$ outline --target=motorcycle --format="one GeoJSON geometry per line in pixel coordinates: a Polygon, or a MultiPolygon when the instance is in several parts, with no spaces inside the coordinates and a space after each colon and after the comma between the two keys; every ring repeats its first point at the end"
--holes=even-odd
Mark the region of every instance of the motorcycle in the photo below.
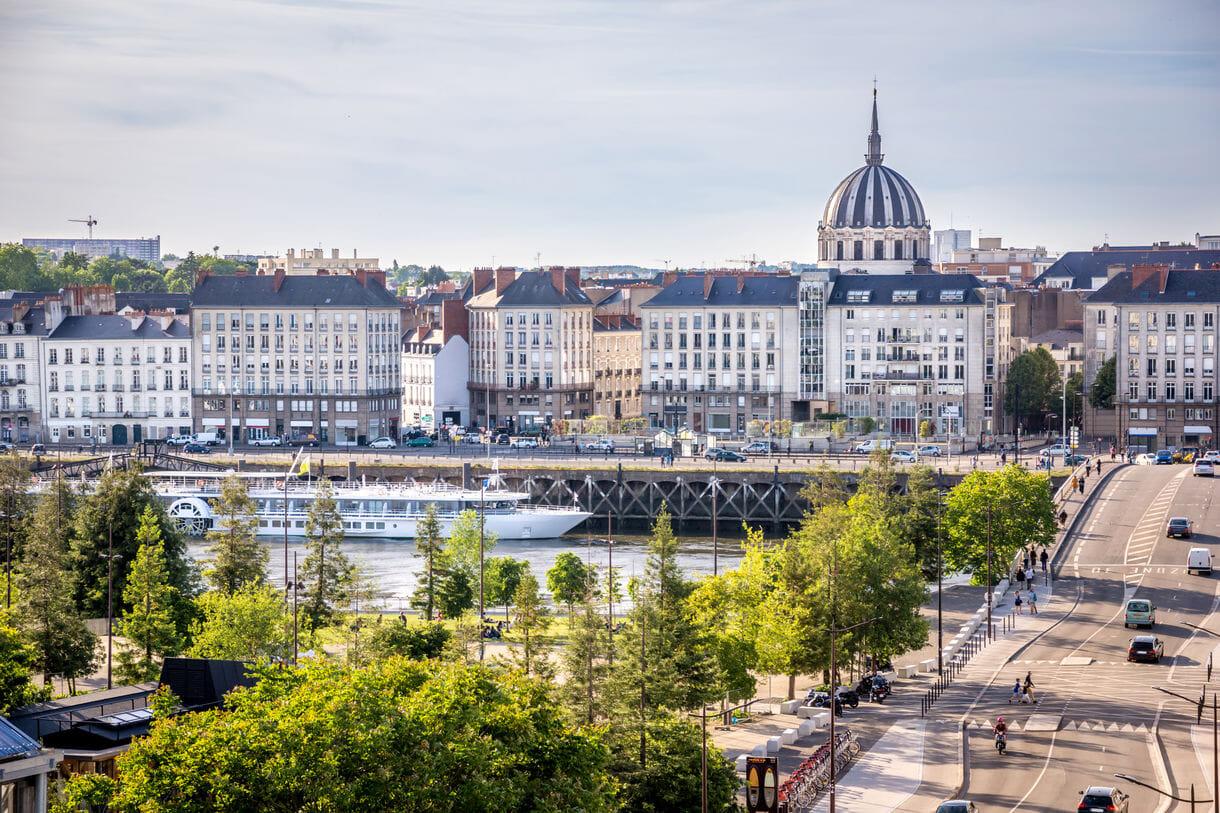
{"type": "Polygon", "coordinates": [[[867,696],[870,702],[882,703],[892,692],[892,685],[884,678],[879,675],[875,676],[862,678],[855,690],[858,696],[867,696]]]}
{"type": "MultiPolygon", "coordinates": [[[[831,695],[827,692],[815,690],[811,690],[805,702],[806,706],[825,707],[832,705],[831,695]]],[[[837,694],[841,703],[854,709],[858,707],[860,700],[859,694],[853,689],[846,687],[840,687],[837,694]]]]}
{"type": "Polygon", "coordinates": [[[999,754],[1003,755],[1006,751],[1006,733],[1002,732],[997,732],[995,735],[995,747],[999,754]]]}

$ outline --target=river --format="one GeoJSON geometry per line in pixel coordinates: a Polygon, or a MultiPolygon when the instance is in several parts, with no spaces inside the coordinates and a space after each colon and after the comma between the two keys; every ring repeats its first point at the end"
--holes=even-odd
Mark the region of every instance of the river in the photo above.
{"type": "MultiPolygon", "coordinates": [[[[361,565],[372,578],[376,586],[383,611],[396,613],[408,608],[410,595],[414,592],[421,563],[412,540],[359,538],[343,541],[341,549],[350,560],[361,565]]],[[[597,566],[603,579],[608,563],[604,537],[591,539],[591,545],[584,535],[567,535],[559,538],[531,540],[500,540],[488,556],[506,556],[527,561],[544,592],[546,588],[546,573],[560,553],[573,552],[597,566]]],[[[615,534],[613,555],[615,568],[623,582],[622,591],[629,577],[643,572],[647,556],[647,535],[615,534]]],[[[710,535],[680,535],[681,545],[677,562],[691,579],[713,573],[713,545],[710,535]]],[[[735,567],[742,557],[741,539],[720,536],[716,558],[720,572],[735,567]]],[[[269,582],[277,586],[285,582],[283,542],[263,539],[270,551],[269,582]]],[[[303,537],[290,537],[288,547],[289,568],[295,551],[299,565],[303,563],[306,554],[303,537]]],[[[190,556],[197,560],[206,559],[206,541],[192,538],[188,548],[190,556]]]]}

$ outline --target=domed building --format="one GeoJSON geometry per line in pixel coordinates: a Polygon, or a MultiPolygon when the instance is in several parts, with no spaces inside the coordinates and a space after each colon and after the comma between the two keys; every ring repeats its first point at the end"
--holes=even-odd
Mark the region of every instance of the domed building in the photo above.
{"type": "Polygon", "coordinates": [[[820,266],[838,265],[841,271],[860,270],[875,273],[912,273],[918,266],[920,271],[932,271],[929,260],[931,229],[921,201],[913,186],[901,174],[884,165],[879,132],[876,93],[874,88],[872,119],[865,165],[848,175],[831,193],[818,228],[820,266]]]}

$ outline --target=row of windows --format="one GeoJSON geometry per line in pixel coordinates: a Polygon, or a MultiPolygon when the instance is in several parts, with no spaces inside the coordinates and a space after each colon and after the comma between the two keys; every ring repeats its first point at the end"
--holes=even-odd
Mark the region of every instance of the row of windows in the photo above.
{"type": "Polygon", "coordinates": [[[859,367],[859,376],[856,364],[845,364],[844,369],[845,378],[851,379],[856,378],[867,379],[871,378],[888,379],[902,378],[909,379],[934,379],[943,380],[947,379],[960,380],[965,380],[965,364],[952,364],[952,374],[950,377],[950,365],[945,364],[935,365],[922,365],[921,372],[913,372],[901,370],[892,370],[880,365],[874,372],[870,365],[863,365],[859,367]]]}
{"type": "MultiPolygon", "coordinates": [[[[876,360],[881,361],[925,360],[930,361],[933,357],[931,348],[925,350],[920,354],[908,352],[904,355],[900,349],[891,349],[888,355],[885,348],[879,346],[876,350],[876,360]]],[[[949,361],[949,346],[940,346],[935,348],[935,354],[936,360],[949,361]]],[[[953,361],[965,361],[965,347],[953,347],[953,361]]],[[[859,354],[860,360],[867,361],[872,360],[872,347],[861,347],[859,354]]],[[[856,349],[848,348],[843,351],[845,361],[856,361],[856,349]]]]}
{"type": "MultiPolygon", "coordinates": [[[[176,389],[185,390],[190,389],[189,374],[186,370],[179,370],[176,377],[178,386],[174,387],[175,379],[174,371],[166,370],[160,377],[152,370],[145,380],[145,385],[148,390],[172,390],[176,389]]],[[[87,391],[93,389],[104,391],[108,386],[103,373],[99,372],[95,383],[88,370],[80,373],[80,390],[87,391]]],[[[123,371],[116,370],[109,385],[115,391],[123,391],[127,386],[127,379],[123,371]]],[[[76,387],[76,379],[73,371],[64,371],[62,381],[64,391],[73,391],[76,387]]],[[[60,379],[59,372],[51,371],[48,375],[47,388],[49,392],[59,391],[60,379]]],[[[130,377],[130,390],[135,391],[142,389],[140,370],[132,370],[130,377]]],[[[0,365],[0,380],[7,379],[5,366],[0,365]]],[[[24,380],[23,365],[18,365],[18,380],[24,380]]]]}
{"type": "MultiPolygon", "coordinates": [[[[352,400],[334,400],[292,399],[287,401],[283,399],[265,399],[251,398],[244,401],[245,412],[269,412],[274,402],[276,411],[283,413],[287,405],[293,413],[313,413],[316,404],[320,412],[356,413],[360,411],[360,404],[365,403],[371,411],[380,411],[384,409],[399,409],[398,399],[378,399],[365,402],[352,400]]],[[[202,402],[203,411],[226,412],[231,409],[235,413],[241,413],[243,409],[243,399],[234,397],[231,407],[227,399],[217,398],[205,398],[202,402]]]]}
{"type": "MultiPolygon", "coordinates": [[[[261,372],[266,373],[270,372],[273,365],[276,372],[281,373],[286,369],[294,373],[303,367],[308,372],[312,372],[314,365],[314,358],[306,357],[303,364],[299,357],[290,357],[286,366],[284,357],[276,357],[273,364],[270,356],[263,356],[256,362],[255,357],[247,356],[245,363],[246,372],[254,372],[256,363],[261,372]]],[[[370,372],[397,372],[398,364],[369,364],[370,372]]],[[[201,372],[206,373],[212,372],[212,356],[201,356],[201,372]]],[[[216,373],[225,373],[227,356],[216,356],[216,373]]],[[[332,365],[329,358],[320,358],[318,362],[318,368],[323,373],[329,372],[332,365]]],[[[231,356],[232,370],[236,372],[242,370],[242,357],[238,355],[231,356]]],[[[348,372],[358,372],[359,360],[355,358],[348,358],[346,365],[348,372]]],[[[346,366],[342,358],[335,358],[333,364],[334,372],[342,372],[346,366]]]]}
{"type": "MultiPolygon", "coordinates": [[[[313,335],[306,335],[302,343],[293,335],[287,345],[289,353],[299,353],[302,349],[306,353],[314,353],[316,347],[318,352],[329,353],[331,345],[329,337],[321,336],[315,346],[313,335]]],[[[373,353],[393,353],[398,356],[399,346],[388,337],[377,337],[376,341],[370,341],[369,350],[373,353]]],[[[233,341],[227,343],[225,334],[216,336],[215,349],[222,352],[227,349],[238,350],[242,346],[237,337],[233,337],[233,341]]],[[[257,350],[270,353],[272,347],[271,336],[261,335],[257,350]]],[[[201,336],[201,352],[211,352],[213,348],[212,335],[201,336]]],[[[359,352],[359,338],[352,336],[347,341],[347,352],[352,353],[359,352]]],[[[245,337],[244,348],[249,352],[255,351],[255,336],[248,333],[245,337]]],[[[344,353],[344,341],[342,336],[334,336],[334,353],[344,353]]],[[[275,335],[274,348],[276,352],[284,352],[285,348],[284,336],[275,335]]]]}
{"type": "MultiPolygon", "coordinates": [[[[776,316],[775,311],[743,311],[718,313],[714,311],[706,314],[707,329],[717,330],[719,316],[719,329],[730,329],[735,325],[738,330],[745,330],[748,321],[750,330],[760,330],[764,319],[768,330],[775,330],[776,316]]],[[[660,330],[662,324],[667,331],[675,328],[675,314],[671,312],[650,312],[648,326],[651,331],[660,330]]],[[[679,312],[676,316],[677,330],[688,330],[688,320],[691,328],[695,330],[703,329],[704,315],[679,312]]]]}
{"type": "MultiPolygon", "coordinates": [[[[1169,330],[1174,330],[1178,328],[1178,313],[1172,312],[1147,311],[1143,323],[1144,328],[1150,330],[1159,330],[1160,316],[1164,317],[1164,329],[1169,330]]],[[[1127,326],[1129,330],[1141,330],[1141,313],[1133,310],[1128,312],[1127,326]]],[[[1195,312],[1186,312],[1182,314],[1182,329],[1195,329],[1197,322],[1195,312]]],[[[1215,329],[1215,312],[1202,312],[1202,329],[1215,329]]],[[[1106,314],[1105,310],[1098,310],[1098,324],[1106,324],[1106,314]]]]}
{"type": "MultiPolygon", "coordinates": [[[[688,335],[690,346],[694,349],[702,349],[705,334],[699,333],[677,333],[677,349],[688,349],[688,335]]],[[[648,348],[657,350],[660,336],[664,349],[674,349],[674,333],[650,333],[648,339],[648,348]]],[[[733,347],[733,334],[728,331],[722,334],[710,333],[706,334],[706,349],[717,349],[717,335],[722,335],[721,347],[728,349],[733,347]]],[[[750,347],[757,349],[763,346],[763,335],[757,331],[749,334],[750,347]]],[[[770,350],[776,347],[775,333],[767,332],[764,346],[770,350]]],[[[741,350],[747,347],[747,333],[738,332],[736,345],[741,350]]]]}
{"type": "MultiPolygon", "coordinates": [[[[888,318],[895,320],[903,318],[912,319],[918,319],[920,315],[920,310],[915,308],[899,309],[867,309],[845,308],[844,313],[844,319],[849,321],[857,319],[864,321],[874,320],[882,321],[888,318]]],[[[924,320],[931,320],[935,317],[941,320],[949,319],[950,309],[933,310],[925,309],[922,314],[924,320]]],[[[952,318],[956,320],[964,320],[966,316],[966,308],[954,308],[952,312],[952,318]]]]}
{"type": "MultiPolygon", "coordinates": [[[[1178,359],[1170,358],[1163,359],[1163,367],[1157,358],[1146,358],[1144,366],[1147,376],[1151,377],[1161,375],[1170,376],[1176,376],[1178,371],[1178,359]]],[[[1194,358],[1187,357],[1182,360],[1182,373],[1184,377],[1194,377],[1197,367],[1194,358]]],[[[1215,358],[1205,357],[1202,361],[1202,372],[1204,376],[1210,377],[1214,375],[1215,358]]],[[[1128,376],[1138,376],[1140,372],[1139,357],[1128,357],[1128,376]]]]}
{"type": "MultiPolygon", "coordinates": [[[[140,418],[149,417],[189,417],[189,398],[180,396],[177,400],[177,407],[175,411],[175,399],[171,397],[160,399],[151,395],[145,402],[137,395],[128,400],[121,395],[116,395],[108,400],[106,395],[98,395],[96,403],[96,413],[93,408],[93,399],[89,396],[82,396],[80,402],[80,417],[103,416],[140,418]]],[[[62,400],[63,410],[62,417],[67,418],[77,417],[76,397],[68,397],[62,400]]],[[[51,418],[60,418],[61,398],[50,398],[48,404],[48,413],[51,418]]]]}
{"type": "MultiPolygon", "coordinates": [[[[200,329],[205,332],[211,331],[214,323],[216,331],[225,331],[226,325],[230,331],[241,331],[243,321],[242,314],[235,312],[229,314],[217,313],[213,322],[213,314],[203,311],[199,316],[200,329]]],[[[345,322],[349,333],[359,331],[360,321],[359,313],[336,313],[330,318],[320,313],[317,318],[317,330],[326,333],[333,324],[333,332],[343,332],[345,322]]],[[[368,315],[367,328],[369,333],[385,333],[398,334],[398,318],[394,315],[382,313],[368,315]]],[[[281,313],[264,313],[257,314],[258,329],[262,331],[272,330],[272,323],[275,330],[282,331],[285,327],[285,315],[281,313]]],[[[286,318],[289,331],[301,329],[310,332],[314,330],[314,313],[303,314],[289,313],[286,318]]],[[[244,318],[245,331],[255,331],[256,313],[246,312],[244,318]]]]}
{"type": "MultiPolygon", "coordinates": [[[[1178,352],[1178,334],[1166,334],[1162,338],[1161,334],[1147,333],[1143,345],[1146,353],[1157,353],[1162,346],[1165,354],[1172,354],[1178,352]]],[[[1187,354],[1196,352],[1197,343],[1195,334],[1185,334],[1181,336],[1182,342],[1182,351],[1187,354]]],[[[1201,337],[1202,352],[1209,354],[1215,351],[1215,334],[1205,332],[1201,337]]],[[[1129,352],[1138,353],[1141,348],[1140,334],[1133,333],[1128,335],[1129,352]]],[[[1104,347],[1104,340],[1100,346],[1104,347]]]]}
{"type": "MultiPolygon", "coordinates": [[[[747,369],[747,353],[741,353],[690,353],[677,353],[677,369],[686,369],[689,356],[692,369],[702,369],[706,365],[706,369],[712,370],[718,368],[717,360],[720,360],[719,369],[733,369],[734,354],[737,369],[747,369]]],[[[749,354],[749,369],[760,369],[765,361],[766,369],[773,370],[776,365],[776,354],[772,352],[763,353],[755,352],[749,354]]],[[[649,353],[649,369],[659,369],[660,353],[653,352],[649,353]]],[[[673,353],[664,353],[664,369],[673,369],[675,358],[673,353]]]]}
{"type": "MultiPolygon", "coordinates": [[[[921,330],[909,328],[903,329],[892,329],[878,328],[874,331],[868,327],[860,331],[859,337],[861,342],[866,343],[872,342],[883,343],[932,344],[934,338],[931,327],[921,330]]],[[[949,339],[949,328],[938,328],[934,339],[940,343],[947,343],[949,339]]],[[[856,329],[847,329],[844,334],[844,344],[851,344],[856,342],[856,329]]],[[[965,329],[958,328],[953,331],[953,339],[955,343],[965,343],[965,329]]]]}
{"type": "MultiPolygon", "coordinates": [[[[16,342],[14,345],[14,349],[13,358],[25,358],[25,342],[16,342]]],[[[0,342],[0,359],[8,358],[8,348],[9,346],[7,342],[0,342]]]]}
{"type": "MultiPolygon", "coordinates": [[[[286,392],[284,378],[276,377],[274,384],[274,394],[330,394],[330,379],[300,378],[288,379],[286,392]]],[[[258,394],[268,395],[272,393],[270,377],[262,376],[256,388],[255,379],[251,376],[246,376],[244,393],[249,395],[258,394]]],[[[241,377],[234,377],[230,384],[225,378],[217,378],[217,392],[222,395],[228,387],[230,392],[239,393],[243,391],[241,377]]],[[[359,379],[355,377],[347,378],[348,386],[347,392],[354,395],[359,393],[359,379]]],[[[206,376],[202,378],[201,389],[204,394],[212,394],[212,377],[206,376]]],[[[343,378],[333,378],[333,392],[337,395],[344,394],[343,378]]],[[[370,384],[370,389],[389,389],[388,382],[384,379],[378,379],[370,384]]]]}
{"type": "MultiPolygon", "coordinates": [[[[150,346],[144,349],[132,346],[126,354],[122,347],[114,347],[111,353],[112,363],[122,365],[127,357],[132,365],[140,365],[143,357],[150,364],[157,363],[156,347],[150,346]]],[[[173,346],[162,346],[160,357],[161,363],[173,363],[175,354],[179,363],[188,362],[188,348],[183,345],[178,347],[176,354],[173,346]]],[[[63,364],[73,364],[78,357],[80,364],[89,364],[91,356],[90,348],[81,346],[79,355],[74,354],[74,348],[62,348],[63,364]]],[[[93,348],[92,357],[97,364],[104,364],[106,359],[106,349],[102,347],[93,348]]],[[[48,348],[47,361],[49,365],[58,365],[60,348],[48,348]]]]}

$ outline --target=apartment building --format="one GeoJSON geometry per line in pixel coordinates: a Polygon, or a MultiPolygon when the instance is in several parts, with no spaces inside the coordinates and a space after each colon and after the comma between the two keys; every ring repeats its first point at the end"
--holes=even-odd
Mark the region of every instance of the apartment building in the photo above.
{"type": "Polygon", "coordinates": [[[411,328],[404,334],[402,349],[402,428],[419,427],[430,431],[445,426],[469,425],[470,419],[470,397],[468,388],[470,365],[467,312],[461,299],[446,299],[438,303],[438,317],[436,322],[411,328]]]}
{"type": "Polygon", "coordinates": [[[1112,356],[1117,356],[1114,415],[1094,410],[1091,417],[1097,430],[1088,434],[1114,434],[1120,443],[1147,447],[1151,450],[1171,446],[1198,444],[1213,446],[1218,433],[1216,393],[1217,323],[1220,318],[1220,264],[1210,269],[1176,269],[1164,264],[1136,264],[1131,271],[1118,273],[1084,302],[1085,391],[1092,389],[1099,367],[1112,356]]]}
{"type": "Polygon", "coordinates": [[[473,271],[468,300],[470,348],[470,400],[475,422],[480,426],[507,426],[517,429],[548,425],[554,420],[584,419],[593,414],[593,303],[580,287],[579,268],[553,267],[545,270],[518,272],[511,268],[480,268],[473,271]]]}
{"type": "Polygon", "coordinates": [[[686,425],[695,431],[742,435],[751,420],[792,419],[793,402],[799,398],[799,333],[797,313],[799,278],[783,274],[704,275],[666,278],[666,287],[641,306],[643,315],[641,363],[644,382],[641,408],[651,426],[677,428],[686,425]]]}
{"type": "Polygon", "coordinates": [[[941,273],[970,274],[989,284],[1010,284],[1014,286],[1028,285],[1054,264],[1055,259],[1049,257],[1046,247],[1024,248],[1003,247],[1001,238],[979,238],[979,247],[969,247],[953,249],[948,260],[940,264],[941,273]]]}
{"type": "Polygon", "coordinates": [[[31,367],[23,365],[15,370],[19,376],[31,369],[38,389],[41,429],[33,436],[44,442],[122,444],[170,436],[191,427],[189,328],[186,319],[170,311],[159,310],[148,313],[129,308],[122,314],[116,313],[116,294],[109,285],[73,285],[47,297],[37,308],[43,320],[31,367]]]}
{"type": "Polygon", "coordinates": [[[343,446],[357,445],[383,435],[396,436],[401,415],[401,304],[384,286],[384,273],[359,271],[342,276],[294,276],[281,269],[271,274],[225,276],[201,275],[191,301],[195,428],[234,434],[239,442],[271,435],[343,446]]]}
{"type": "Polygon", "coordinates": [[[614,420],[621,420],[640,416],[641,362],[642,332],[640,320],[627,312],[595,313],[593,323],[594,413],[614,420]]]}
{"type": "Polygon", "coordinates": [[[41,381],[39,359],[41,342],[48,332],[41,293],[38,299],[30,301],[10,298],[6,301],[0,301],[0,441],[25,443],[46,440],[42,431],[41,408],[41,381]]]}
{"type": "Polygon", "coordinates": [[[293,249],[288,249],[284,257],[262,257],[258,259],[258,270],[260,274],[271,276],[278,272],[282,272],[288,275],[303,275],[307,276],[326,275],[346,275],[358,272],[379,272],[379,258],[359,258],[357,250],[353,250],[352,258],[341,257],[339,248],[331,248],[329,258],[320,247],[315,249],[302,249],[299,254],[293,249]]]}
{"type": "Polygon", "coordinates": [[[978,438],[1001,431],[1002,386],[1011,355],[1010,338],[1011,306],[1006,303],[1004,288],[985,286],[972,275],[879,275],[847,274],[836,277],[827,300],[825,320],[825,385],[828,399],[850,418],[872,417],[880,430],[890,435],[916,437],[923,421],[932,421],[939,437],[978,438]]]}

